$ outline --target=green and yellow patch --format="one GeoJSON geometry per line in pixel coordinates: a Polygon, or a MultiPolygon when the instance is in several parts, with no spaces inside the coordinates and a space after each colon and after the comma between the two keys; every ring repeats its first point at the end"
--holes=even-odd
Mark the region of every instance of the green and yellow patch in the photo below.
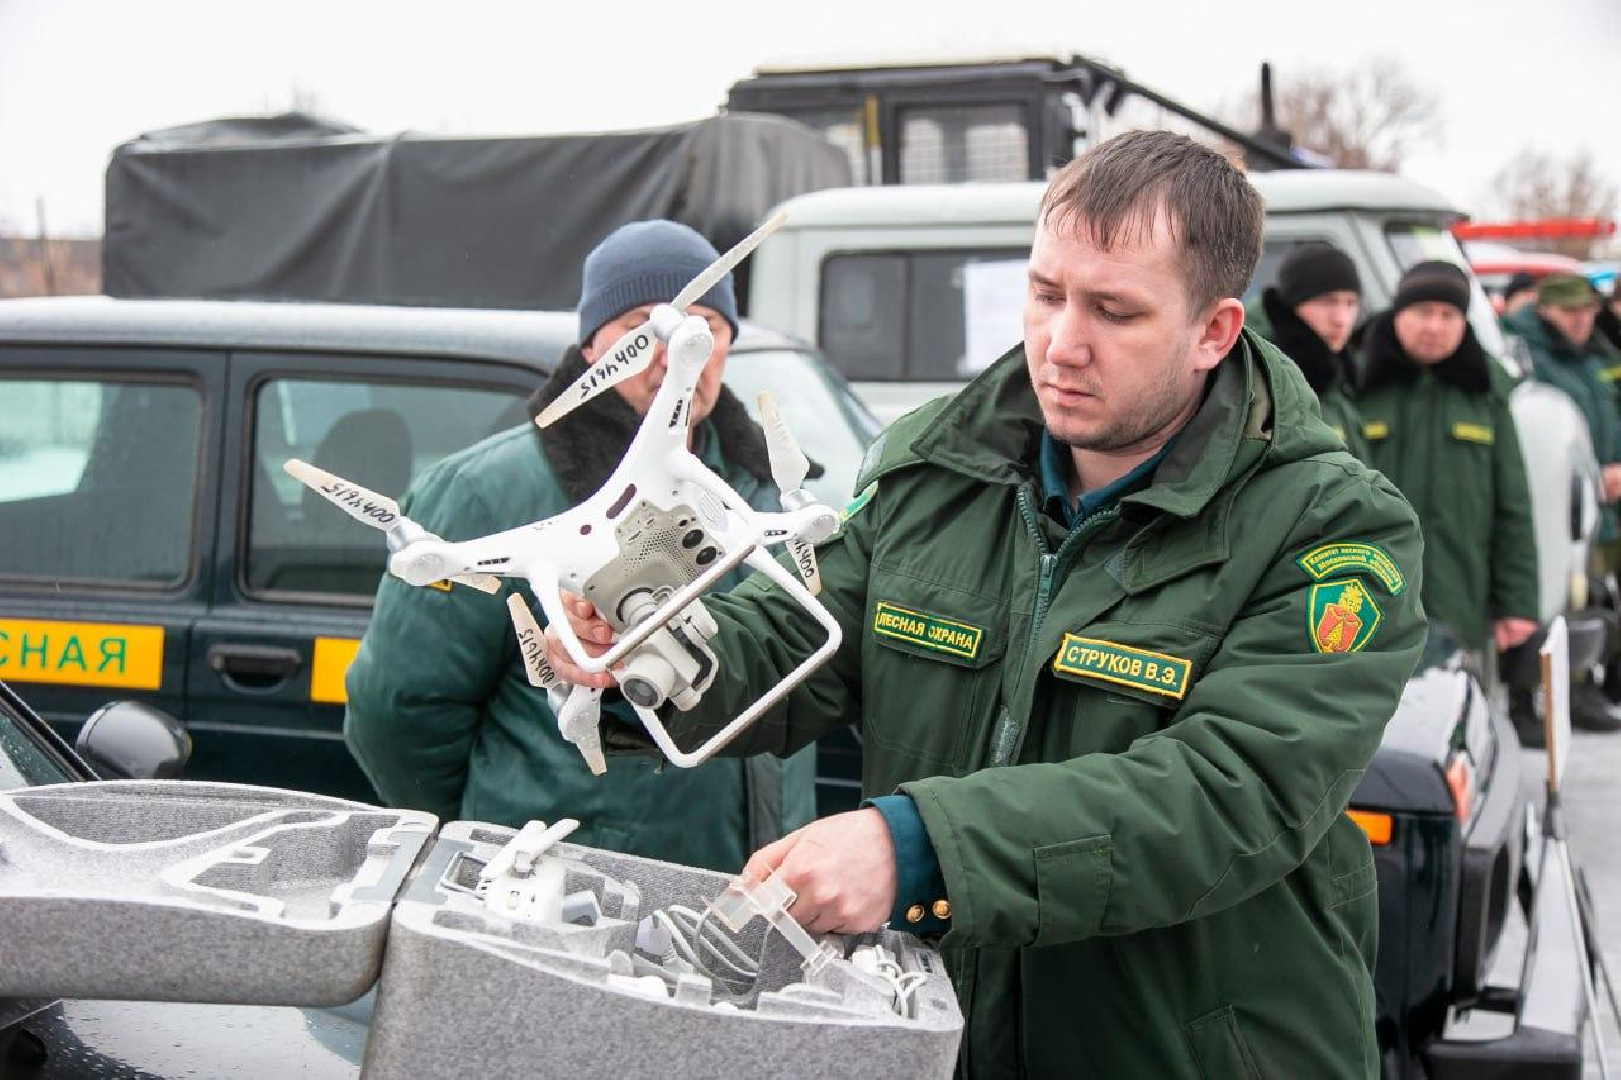
{"type": "Polygon", "coordinates": [[[1309,593],[1308,616],[1308,636],[1316,652],[1324,654],[1360,652],[1373,637],[1382,619],[1382,614],[1363,582],[1353,579],[1315,584],[1309,593]]]}
{"type": "Polygon", "coordinates": [[[1460,440],[1486,445],[1491,445],[1494,441],[1494,433],[1491,427],[1483,425],[1465,422],[1458,422],[1453,424],[1451,431],[1453,437],[1460,440]]]}
{"type": "Polygon", "coordinates": [[[1297,563],[1314,581],[1321,581],[1329,576],[1349,571],[1365,573],[1374,578],[1392,595],[1398,595],[1407,587],[1405,577],[1391,557],[1376,545],[1363,542],[1337,542],[1317,546],[1297,559],[1297,563]]]}
{"type": "Polygon", "coordinates": [[[1384,421],[1370,421],[1363,424],[1363,433],[1365,438],[1369,440],[1377,440],[1385,438],[1389,435],[1389,424],[1384,421]]]}
{"type": "Polygon", "coordinates": [[[904,642],[928,650],[968,660],[978,657],[984,633],[979,627],[881,601],[876,604],[872,628],[876,635],[904,642]]]}
{"type": "Polygon", "coordinates": [[[1189,660],[1104,640],[1088,638],[1067,633],[1053,661],[1053,672],[1120,684],[1178,700],[1186,695],[1191,665],[1189,660]]]}

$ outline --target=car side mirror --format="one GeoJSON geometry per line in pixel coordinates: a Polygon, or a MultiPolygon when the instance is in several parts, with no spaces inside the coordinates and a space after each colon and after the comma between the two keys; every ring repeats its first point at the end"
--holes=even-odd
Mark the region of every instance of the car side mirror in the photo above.
{"type": "Polygon", "coordinates": [[[117,701],[106,705],[92,713],[82,726],[75,742],[75,750],[102,779],[179,779],[191,752],[191,740],[184,724],[160,710],[139,702],[117,701]]]}

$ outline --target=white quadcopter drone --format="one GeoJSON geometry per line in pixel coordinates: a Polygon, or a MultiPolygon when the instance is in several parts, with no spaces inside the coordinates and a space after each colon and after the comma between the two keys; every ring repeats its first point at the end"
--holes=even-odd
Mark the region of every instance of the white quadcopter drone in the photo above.
{"type": "MultiPolygon", "coordinates": [[[[685,312],[784,220],[780,212],[702,272],[671,303],[654,308],[647,323],[628,332],[535,419],[543,428],[618,383],[648,369],[660,342],[667,351],[667,372],[621,462],[603,486],[583,503],[556,516],[466,542],[445,542],[403,515],[394,501],[293,458],[284,469],[360,522],[387,533],[390,573],[416,587],[449,581],[494,594],[502,577],[526,578],[573,661],[588,673],[610,672],[663,754],[675,765],[688,768],[707,760],[829,659],[842,641],[839,625],[816,597],[820,581],[813,545],[833,535],[839,516],[803,488],[809,467],[768,392],[758,398],[773,479],[782,494],[782,513],[757,512],[688,449],[692,396],[714,346],[706,321],[685,312]],[[667,701],[689,710],[713,681],[718,661],[706,641],[717,629],[698,597],[742,562],[770,577],[828,632],[825,644],[695,751],[679,749],[655,711],[667,701]],[[615,644],[599,657],[590,657],[566,618],[561,591],[587,598],[616,632],[615,644]],[[769,544],[787,545],[804,585],[762,549],[769,544]]],[[[551,696],[563,736],[579,749],[594,774],[606,770],[599,727],[601,690],[562,683],[547,663],[541,629],[520,594],[507,599],[528,678],[551,696]]]]}

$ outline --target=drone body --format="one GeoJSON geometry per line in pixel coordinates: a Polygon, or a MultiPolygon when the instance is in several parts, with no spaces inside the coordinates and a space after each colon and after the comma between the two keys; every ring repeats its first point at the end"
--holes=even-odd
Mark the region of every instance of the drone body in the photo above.
{"type": "MultiPolygon", "coordinates": [[[[783,513],[758,512],[689,450],[692,396],[715,343],[705,321],[682,311],[780,222],[779,217],[751,235],[681,292],[672,304],[657,306],[646,324],[630,331],[536,418],[543,427],[617,383],[646,369],[662,344],[668,369],[622,461],[602,487],[582,504],[555,516],[467,542],[444,542],[405,517],[393,501],[294,459],[285,469],[358,520],[386,532],[390,548],[389,572],[414,587],[448,580],[495,593],[501,576],[525,579],[575,664],[590,672],[611,671],[659,749],[677,766],[689,767],[707,759],[829,658],[841,642],[838,624],[812,594],[820,588],[813,546],[837,530],[838,516],[802,488],[809,467],[767,393],[759,400],[774,477],[783,495],[783,513]],[[714,679],[717,659],[705,643],[716,627],[698,598],[724,575],[744,563],[776,580],[829,633],[826,643],[779,684],[693,752],[680,750],[654,711],[667,701],[689,709],[714,679]],[[563,590],[589,599],[619,635],[605,654],[592,658],[574,633],[563,609],[563,590]],[[809,588],[763,551],[763,544],[786,544],[809,588]]],[[[507,600],[529,681],[551,693],[563,735],[580,748],[593,772],[605,769],[598,728],[601,691],[562,684],[546,663],[540,627],[520,595],[512,594],[507,600]]]]}

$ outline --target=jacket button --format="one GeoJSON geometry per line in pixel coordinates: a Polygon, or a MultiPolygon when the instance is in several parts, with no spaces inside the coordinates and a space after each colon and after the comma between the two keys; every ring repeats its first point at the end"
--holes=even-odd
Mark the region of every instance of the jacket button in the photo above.
{"type": "Polygon", "coordinates": [[[926,910],[922,904],[914,904],[908,908],[905,914],[905,918],[908,923],[915,924],[920,923],[924,918],[926,914],[926,910]]]}
{"type": "Polygon", "coordinates": [[[932,906],[932,913],[936,919],[943,920],[949,920],[951,913],[951,909],[949,901],[945,899],[939,899],[934,902],[932,906]]]}

